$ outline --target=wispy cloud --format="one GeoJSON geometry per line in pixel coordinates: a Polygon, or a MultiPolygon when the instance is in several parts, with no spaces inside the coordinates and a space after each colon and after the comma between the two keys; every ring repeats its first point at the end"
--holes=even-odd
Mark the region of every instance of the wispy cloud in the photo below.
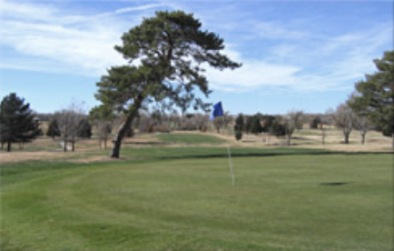
{"type": "Polygon", "coordinates": [[[226,71],[221,72],[212,70],[208,71],[214,89],[230,91],[252,91],[259,88],[266,87],[290,88],[290,89],[303,92],[307,91],[318,92],[330,90],[348,90],[352,89],[355,81],[363,78],[364,74],[374,71],[373,59],[382,56],[383,52],[393,41],[391,35],[393,31],[391,22],[372,26],[369,30],[339,34],[335,36],[328,36],[319,33],[303,37],[302,34],[309,34],[303,30],[294,30],[286,35],[279,35],[287,29],[278,27],[274,33],[275,28],[270,27],[266,36],[278,40],[279,44],[263,48],[260,58],[248,58],[238,53],[230,52],[235,59],[243,63],[243,67],[232,72],[226,71]]]}
{"type": "Polygon", "coordinates": [[[298,30],[292,29],[283,24],[277,23],[270,21],[272,22],[261,22],[256,24],[255,27],[255,34],[259,37],[263,39],[288,40],[295,40],[306,39],[309,35],[309,33],[303,30],[298,30]]]}
{"type": "MultiPolygon", "coordinates": [[[[327,20],[329,13],[319,12],[315,14],[306,10],[301,16],[299,11],[296,19],[287,13],[279,13],[279,9],[270,4],[257,4],[252,2],[256,5],[245,10],[246,5],[238,4],[220,10],[221,14],[214,15],[214,10],[208,9],[200,9],[195,15],[208,21],[208,25],[222,30],[225,38],[231,46],[227,53],[235,59],[243,63],[243,67],[233,71],[222,71],[208,70],[209,78],[214,89],[233,92],[248,91],[253,91],[260,88],[269,87],[287,88],[293,90],[303,92],[324,92],[330,90],[351,90],[354,86],[354,82],[364,77],[364,74],[375,70],[372,60],[382,56],[384,51],[392,49],[393,37],[392,39],[393,29],[392,19],[382,22],[376,21],[376,17],[363,17],[362,27],[358,23],[360,16],[352,16],[352,12],[340,17],[331,17],[327,20]],[[340,18],[351,20],[354,23],[341,23],[340,18]],[[254,11],[253,7],[260,8],[258,17],[254,11]],[[365,22],[370,18],[372,22],[365,22]]],[[[293,12],[289,8],[287,12],[293,12]]],[[[324,7],[320,11],[325,11],[324,7]]]]}
{"type": "Polygon", "coordinates": [[[8,19],[31,20],[46,20],[53,15],[56,11],[56,9],[50,6],[42,4],[36,4],[25,3],[21,4],[9,2],[4,0],[0,0],[0,11],[2,19],[8,19]]]}
{"type": "Polygon", "coordinates": [[[232,59],[243,63],[243,67],[233,71],[218,71],[208,68],[207,75],[213,89],[232,92],[249,91],[268,86],[303,91],[319,91],[349,89],[353,87],[353,81],[362,78],[364,74],[373,70],[372,59],[381,56],[385,48],[392,44],[393,23],[370,24],[368,29],[337,32],[329,35],[313,27],[306,25],[308,21],[296,19],[284,21],[258,17],[253,15],[253,8],[243,12],[238,9],[240,4],[232,6],[226,5],[224,9],[212,8],[209,2],[204,2],[200,7],[198,3],[178,1],[167,1],[163,0],[152,3],[133,4],[116,9],[84,15],[76,15],[69,9],[65,11],[49,3],[18,3],[1,0],[0,5],[0,47],[11,52],[9,57],[2,58],[0,68],[56,72],[87,75],[99,77],[110,66],[125,63],[124,59],[113,49],[114,44],[119,44],[121,34],[140,21],[147,13],[152,14],[154,10],[165,8],[172,9],[184,9],[189,12],[193,11],[206,27],[224,36],[229,45],[226,52],[232,59]]]}
{"type": "Polygon", "coordinates": [[[4,68],[48,71],[49,72],[61,72],[97,76],[104,73],[106,69],[112,65],[124,64],[125,60],[113,48],[115,44],[119,44],[121,34],[127,30],[126,22],[118,17],[119,15],[132,12],[136,12],[135,20],[142,16],[142,12],[157,7],[157,4],[152,4],[122,8],[89,16],[68,15],[55,7],[50,5],[22,3],[13,3],[2,1],[0,11],[1,22],[0,31],[0,46],[16,53],[11,57],[3,58],[0,67],[4,68]],[[31,65],[31,56],[37,57],[36,63],[31,65]]]}

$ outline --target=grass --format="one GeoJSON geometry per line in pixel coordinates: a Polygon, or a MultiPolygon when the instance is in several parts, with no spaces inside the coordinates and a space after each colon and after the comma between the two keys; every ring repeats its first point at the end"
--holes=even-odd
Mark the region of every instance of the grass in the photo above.
{"type": "Polygon", "coordinates": [[[166,147],[124,148],[122,153],[128,156],[125,160],[82,164],[52,161],[34,161],[1,165],[1,250],[15,251],[22,250],[95,250],[143,250],[220,250],[225,251],[244,250],[275,251],[284,250],[314,251],[323,250],[358,251],[366,250],[387,251],[393,249],[393,175],[392,166],[393,156],[389,154],[348,154],[292,148],[275,149],[239,148],[232,149],[236,180],[236,185],[232,187],[225,147],[166,147]]]}
{"type": "Polygon", "coordinates": [[[158,139],[167,144],[194,144],[192,145],[199,144],[218,144],[225,143],[226,141],[216,137],[208,135],[200,134],[158,134],[158,139]]]}

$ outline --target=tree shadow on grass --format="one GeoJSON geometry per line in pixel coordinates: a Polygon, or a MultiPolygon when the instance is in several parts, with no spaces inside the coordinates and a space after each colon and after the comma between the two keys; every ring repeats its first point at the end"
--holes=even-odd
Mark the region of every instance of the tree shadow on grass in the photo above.
{"type": "MultiPolygon", "coordinates": [[[[254,157],[261,157],[290,156],[308,156],[331,155],[346,155],[351,156],[360,155],[391,154],[384,152],[349,152],[333,151],[310,149],[293,149],[289,148],[271,149],[253,149],[237,148],[235,149],[231,149],[231,157],[235,158],[254,157]]],[[[179,153],[179,155],[175,153],[165,156],[158,156],[154,159],[162,160],[189,159],[198,159],[221,158],[228,158],[229,156],[227,150],[222,148],[215,148],[210,152],[196,152],[191,154],[189,153],[185,154],[179,153]]]]}
{"type": "Polygon", "coordinates": [[[348,182],[323,182],[325,183],[321,183],[318,185],[325,186],[340,186],[347,185],[350,183],[348,182]]]}

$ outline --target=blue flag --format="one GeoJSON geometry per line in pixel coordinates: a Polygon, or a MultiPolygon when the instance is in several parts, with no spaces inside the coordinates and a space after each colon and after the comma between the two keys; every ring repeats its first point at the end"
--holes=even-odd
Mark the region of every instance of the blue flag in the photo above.
{"type": "Polygon", "coordinates": [[[209,119],[213,120],[217,117],[223,116],[223,111],[222,104],[223,103],[219,102],[213,106],[213,110],[211,116],[211,118],[209,119]]]}

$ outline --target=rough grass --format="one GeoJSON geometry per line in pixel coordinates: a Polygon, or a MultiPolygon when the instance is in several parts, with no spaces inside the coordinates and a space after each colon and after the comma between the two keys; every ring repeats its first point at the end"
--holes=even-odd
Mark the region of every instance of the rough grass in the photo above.
{"type": "Polygon", "coordinates": [[[184,147],[174,148],[147,147],[139,149],[124,149],[123,155],[128,155],[128,160],[97,163],[79,164],[62,162],[33,161],[2,165],[1,170],[1,250],[15,251],[20,250],[181,250],[297,250],[304,251],[333,250],[374,250],[379,251],[392,250],[393,197],[392,154],[346,154],[304,149],[273,149],[267,150],[243,148],[232,149],[236,180],[236,185],[232,187],[225,148],[184,147]]]}

